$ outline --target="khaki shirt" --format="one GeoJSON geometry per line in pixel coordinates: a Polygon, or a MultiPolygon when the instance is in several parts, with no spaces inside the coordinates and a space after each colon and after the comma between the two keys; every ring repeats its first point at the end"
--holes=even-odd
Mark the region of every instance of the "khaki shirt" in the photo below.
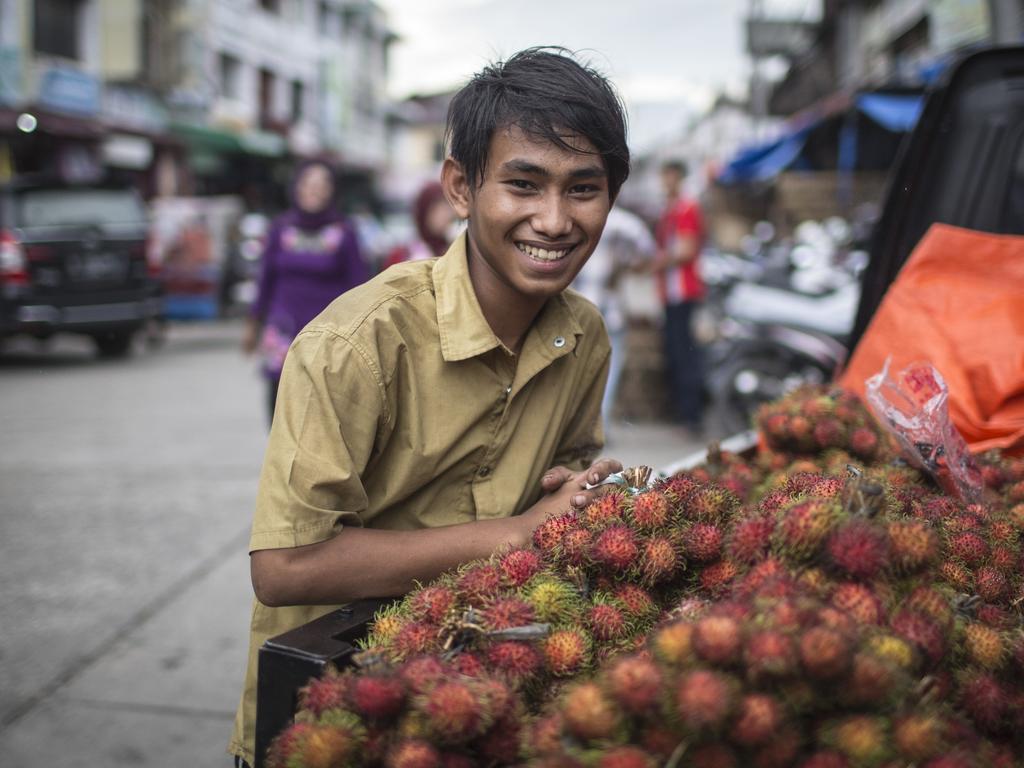
{"type": "MultiPolygon", "coordinates": [[[[337,299],[296,337],[287,356],[262,471],[249,550],[305,546],[333,537],[349,525],[388,529],[426,528],[519,514],[541,498],[540,478],[549,467],[560,464],[580,470],[596,457],[603,443],[599,412],[611,352],[597,308],[570,290],[548,301],[528,332],[518,356],[511,353],[493,333],[481,311],[469,278],[465,237],[460,237],[441,258],[400,264],[337,299]]],[[[247,677],[229,750],[253,763],[257,654],[265,640],[315,619],[339,606],[267,607],[253,600],[247,677]]]]}

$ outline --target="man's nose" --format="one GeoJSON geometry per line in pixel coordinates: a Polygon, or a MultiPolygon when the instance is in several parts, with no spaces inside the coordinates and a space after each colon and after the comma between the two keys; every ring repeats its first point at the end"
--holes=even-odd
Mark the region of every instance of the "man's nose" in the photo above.
{"type": "Polygon", "coordinates": [[[568,235],[572,230],[572,220],[567,203],[561,195],[553,194],[544,196],[539,203],[538,207],[533,216],[531,224],[537,233],[551,239],[556,239],[568,235]]]}

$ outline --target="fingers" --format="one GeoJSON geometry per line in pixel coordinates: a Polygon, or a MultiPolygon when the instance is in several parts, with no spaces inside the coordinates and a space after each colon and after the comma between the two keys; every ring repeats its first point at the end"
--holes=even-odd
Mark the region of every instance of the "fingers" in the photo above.
{"type": "Polygon", "coordinates": [[[575,473],[563,466],[555,466],[548,470],[542,478],[541,483],[542,490],[546,493],[553,493],[559,490],[563,485],[574,477],[575,473]]]}
{"type": "Polygon", "coordinates": [[[593,484],[605,479],[609,475],[623,470],[622,464],[617,460],[606,458],[601,458],[592,463],[585,474],[587,482],[593,484]]]}

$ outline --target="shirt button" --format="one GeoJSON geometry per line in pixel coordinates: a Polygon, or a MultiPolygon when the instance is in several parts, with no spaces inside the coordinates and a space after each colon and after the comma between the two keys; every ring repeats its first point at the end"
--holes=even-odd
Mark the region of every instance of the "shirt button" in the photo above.
{"type": "Polygon", "coordinates": [[[565,338],[561,336],[556,336],[553,343],[556,348],[560,348],[564,347],[566,342],[565,338]]]}
{"type": "Polygon", "coordinates": [[[478,476],[483,478],[488,476],[492,470],[487,466],[483,466],[478,469],[478,476]]]}
{"type": "Polygon", "coordinates": [[[505,391],[506,395],[510,395],[512,390],[512,386],[511,385],[507,387],[505,391]]]}

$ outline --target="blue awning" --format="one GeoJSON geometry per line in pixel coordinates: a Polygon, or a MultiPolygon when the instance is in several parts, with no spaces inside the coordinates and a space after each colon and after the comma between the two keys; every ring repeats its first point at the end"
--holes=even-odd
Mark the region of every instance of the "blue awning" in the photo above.
{"type": "Polygon", "coordinates": [[[860,111],[889,131],[898,132],[906,132],[911,130],[918,120],[924,101],[923,96],[917,95],[901,95],[870,93],[856,96],[856,105],[860,111]]]}
{"type": "Polygon", "coordinates": [[[806,126],[798,130],[788,133],[770,142],[742,149],[725,167],[719,175],[719,181],[724,184],[747,183],[770,179],[793,164],[802,153],[811,126],[806,126]]]}

